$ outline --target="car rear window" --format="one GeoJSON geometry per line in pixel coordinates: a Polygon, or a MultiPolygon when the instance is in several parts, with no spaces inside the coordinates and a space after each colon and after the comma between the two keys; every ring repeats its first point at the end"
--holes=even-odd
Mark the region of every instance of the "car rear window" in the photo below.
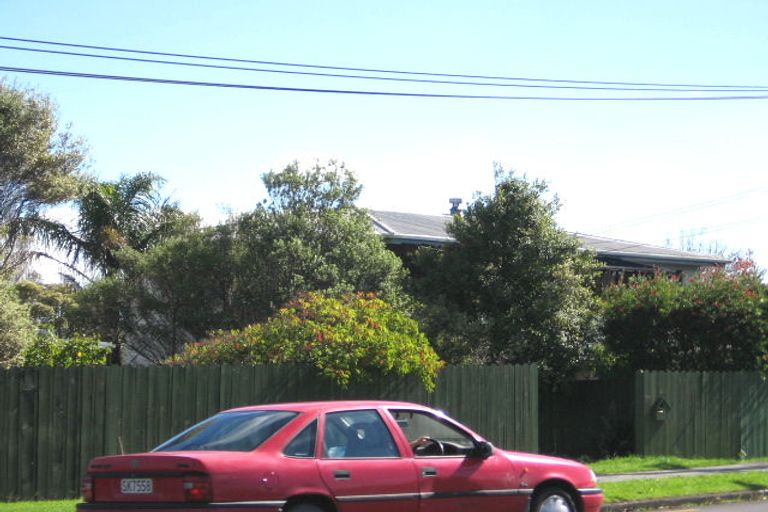
{"type": "Polygon", "coordinates": [[[255,449],[289,422],[298,413],[286,411],[267,411],[259,410],[221,413],[197,424],[159,446],[153,451],[182,451],[199,450],[222,451],[250,451],[255,449]]]}

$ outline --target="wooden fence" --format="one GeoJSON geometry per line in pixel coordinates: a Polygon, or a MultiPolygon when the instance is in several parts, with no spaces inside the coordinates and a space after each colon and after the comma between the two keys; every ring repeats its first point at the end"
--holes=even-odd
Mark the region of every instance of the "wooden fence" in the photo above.
{"type": "Polygon", "coordinates": [[[636,453],[643,455],[674,455],[686,457],[768,457],[768,382],[763,374],[754,372],[640,372],[635,375],[635,425],[636,453]]]}
{"type": "Polygon", "coordinates": [[[316,376],[312,369],[300,367],[225,367],[136,367],[50,368],[0,371],[0,500],[65,498],[78,496],[80,479],[89,459],[98,455],[146,451],[178,432],[220,410],[250,404],[329,399],[391,399],[430,404],[447,412],[502,447],[533,451],[538,448],[538,376],[535,366],[449,367],[442,369],[435,392],[427,393],[416,379],[391,377],[366,385],[343,390],[316,376]]]}
{"type": "Polygon", "coordinates": [[[539,391],[539,414],[540,424],[539,447],[541,452],[560,456],[599,458],[607,456],[626,454],[634,451],[634,380],[631,375],[625,378],[579,381],[562,384],[555,389],[542,386],[539,391]]]}

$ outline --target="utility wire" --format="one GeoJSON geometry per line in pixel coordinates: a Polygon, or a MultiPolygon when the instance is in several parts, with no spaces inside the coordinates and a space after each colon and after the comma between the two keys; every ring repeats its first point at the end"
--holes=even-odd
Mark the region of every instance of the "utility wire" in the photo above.
{"type": "Polygon", "coordinates": [[[0,40],[49,45],[115,52],[204,60],[277,66],[360,72],[388,74],[430,76],[435,77],[533,82],[560,83],[652,87],[744,89],[768,89],[767,85],[745,85],[673,83],[641,82],[607,81],[580,80],[501,76],[427,72],[369,68],[322,65],[222,57],[131,49],[115,47],[71,43],[56,41],[0,36],[0,40]]]}
{"type": "Polygon", "coordinates": [[[745,190],[732,195],[699,203],[689,205],[630,220],[609,225],[597,231],[597,233],[606,233],[612,231],[617,228],[635,226],[647,223],[656,220],[687,213],[711,207],[729,203],[749,195],[761,193],[768,191],[768,187],[759,187],[761,188],[745,190]]]}
{"type": "Polygon", "coordinates": [[[237,89],[282,91],[289,92],[301,92],[398,97],[461,99],[496,100],[568,101],[713,101],[736,100],[768,100],[768,95],[693,96],[689,97],[662,96],[648,97],[584,97],[528,96],[481,95],[457,94],[446,94],[356,90],[286,87],[256,85],[233,83],[211,82],[117,75],[97,74],[79,72],[0,66],[0,71],[19,73],[84,78],[93,79],[175,85],[237,89]]]}
{"type": "Polygon", "coordinates": [[[692,88],[685,89],[665,87],[648,88],[628,87],[601,86],[557,85],[531,84],[465,81],[373,76],[357,75],[317,72],[269,69],[240,66],[219,65],[121,56],[52,50],[4,45],[0,45],[1,49],[59,55],[94,58],[123,61],[202,68],[244,71],[292,75],[385,81],[438,84],[503,87],[548,89],[589,90],[614,91],[675,92],[768,92],[768,88],[750,88],[738,89],[730,88],[720,89],[692,88]]]}

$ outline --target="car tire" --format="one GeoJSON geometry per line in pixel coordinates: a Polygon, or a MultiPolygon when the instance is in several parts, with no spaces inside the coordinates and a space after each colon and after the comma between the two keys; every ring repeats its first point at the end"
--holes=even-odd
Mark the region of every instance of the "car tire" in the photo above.
{"type": "Polygon", "coordinates": [[[290,506],[285,512],[325,512],[325,509],[317,505],[310,503],[301,503],[294,505],[290,506]]]}
{"type": "Polygon", "coordinates": [[[535,493],[530,511],[533,512],[578,512],[571,494],[567,491],[558,487],[549,487],[535,493]]]}

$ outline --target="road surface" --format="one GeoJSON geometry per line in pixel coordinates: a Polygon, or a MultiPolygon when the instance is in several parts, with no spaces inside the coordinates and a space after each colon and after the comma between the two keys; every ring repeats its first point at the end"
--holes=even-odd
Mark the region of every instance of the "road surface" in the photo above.
{"type": "Polygon", "coordinates": [[[756,501],[754,502],[744,502],[695,507],[689,507],[675,510],[674,512],[764,512],[768,511],[768,501],[756,501]]]}

